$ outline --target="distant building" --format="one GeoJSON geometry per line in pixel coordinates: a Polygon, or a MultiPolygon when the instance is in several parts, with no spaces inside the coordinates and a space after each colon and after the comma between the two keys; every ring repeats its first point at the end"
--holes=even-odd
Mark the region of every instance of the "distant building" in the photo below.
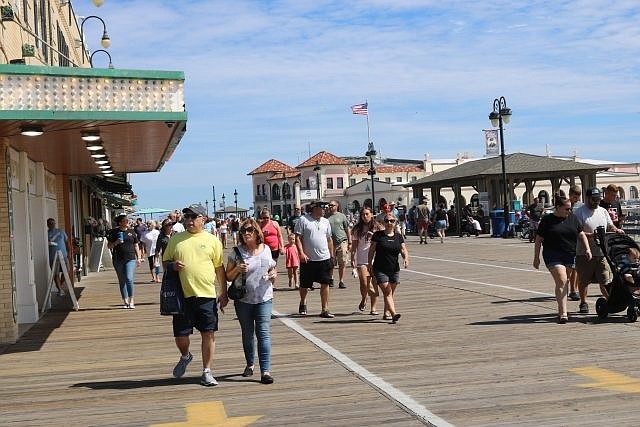
{"type": "MultiPolygon", "coordinates": [[[[254,211],[258,212],[261,207],[269,207],[273,213],[285,218],[291,214],[293,207],[298,206],[304,207],[309,201],[319,198],[326,201],[334,198],[340,202],[343,211],[355,212],[363,206],[372,206],[372,183],[370,173],[370,158],[363,156],[340,157],[326,151],[321,151],[294,167],[275,159],[269,160],[248,173],[252,178],[254,211]]],[[[422,196],[426,196],[432,205],[442,202],[449,206],[453,204],[455,199],[453,189],[444,187],[438,189],[436,197],[428,190],[415,191],[411,186],[425,178],[463,164],[477,160],[465,153],[449,159],[432,159],[426,153],[423,160],[375,157],[373,164],[375,171],[373,186],[376,210],[384,202],[392,202],[410,207],[422,196]]],[[[631,203],[640,204],[640,163],[628,163],[583,159],[575,157],[549,157],[550,161],[557,160],[566,160],[598,167],[594,168],[595,184],[602,189],[612,182],[620,187],[620,200],[625,204],[631,203]]],[[[575,183],[586,188],[591,182],[578,176],[562,182],[552,182],[540,175],[529,189],[532,195],[551,203],[554,188],[562,195],[568,194],[569,186],[575,183]]],[[[468,203],[478,207],[481,198],[477,189],[469,186],[460,189],[462,206],[468,203]]],[[[531,199],[523,185],[513,182],[513,200],[520,202],[515,205],[525,206],[531,199]]],[[[486,208],[491,209],[501,205],[495,201],[486,208]]],[[[534,156],[540,160],[546,157],[534,156]]]]}

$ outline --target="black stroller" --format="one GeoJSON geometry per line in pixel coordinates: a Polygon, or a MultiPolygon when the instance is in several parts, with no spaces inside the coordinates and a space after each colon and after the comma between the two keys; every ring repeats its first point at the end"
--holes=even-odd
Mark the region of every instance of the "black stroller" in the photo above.
{"type": "Polygon", "coordinates": [[[609,295],[608,299],[601,297],[596,302],[596,312],[601,319],[605,318],[611,313],[616,313],[627,310],[627,316],[630,322],[636,322],[640,313],[640,301],[630,289],[637,286],[626,281],[624,275],[631,274],[634,278],[639,276],[638,271],[638,265],[631,264],[628,257],[628,252],[630,248],[635,248],[640,250],[640,247],[630,236],[622,234],[606,234],[604,227],[597,227],[595,235],[596,242],[603,252],[612,272],[613,280],[605,286],[609,295]]]}

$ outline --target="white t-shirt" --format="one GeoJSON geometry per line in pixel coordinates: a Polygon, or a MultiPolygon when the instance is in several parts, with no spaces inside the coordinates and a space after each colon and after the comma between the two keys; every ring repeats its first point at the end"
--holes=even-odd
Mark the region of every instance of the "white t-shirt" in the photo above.
{"type": "Polygon", "coordinates": [[[321,217],[317,220],[309,214],[305,214],[295,225],[294,234],[301,236],[303,251],[310,261],[323,261],[331,258],[327,239],[331,239],[332,236],[331,227],[328,219],[321,217]]]}
{"type": "Polygon", "coordinates": [[[177,233],[185,231],[185,229],[182,223],[180,222],[176,222],[172,227],[172,231],[175,233],[177,233]]]}
{"type": "Polygon", "coordinates": [[[145,249],[147,256],[154,256],[156,253],[156,247],[157,239],[160,233],[160,231],[156,229],[152,229],[144,232],[141,236],[141,240],[145,245],[145,249]]]}
{"type": "MultiPolygon", "coordinates": [[[[572,211],[582,225],[584,233],[594,233],[597,227],[602,226],[608,229],[614,225],[607,210],[599,206],[594,210],[589,209],[588,205],[584,205],[572,211]]],[[[594,236],[592,235],[588,237],[590,249],[593,256],[605,256],[595,242],[594,236]]],[[[586,250],[581,239],[578,239],[576,250],[576,255],[586,255],[586,250]]]]}

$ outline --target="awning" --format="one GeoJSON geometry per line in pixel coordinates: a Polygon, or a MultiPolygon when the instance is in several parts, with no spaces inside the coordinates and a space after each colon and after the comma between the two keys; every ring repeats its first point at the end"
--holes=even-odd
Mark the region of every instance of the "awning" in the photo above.
{"type": "Polygon", "coordinates": [[[101,171],[81,138],[83,132],[97,132],[114,173],[157,172],[171,156],[186,130],[187,114],[184,109],[184,72],[150,71],[16,65],[0,64],[0,137],[5,137],[11,147],[24,152],[32,159],[43,164],[52,173],[72,176],[89,175],[100,175],[101,171]],[[28,126],[43,133],[38,136],[26,136],[20,133],[28,126]]]}

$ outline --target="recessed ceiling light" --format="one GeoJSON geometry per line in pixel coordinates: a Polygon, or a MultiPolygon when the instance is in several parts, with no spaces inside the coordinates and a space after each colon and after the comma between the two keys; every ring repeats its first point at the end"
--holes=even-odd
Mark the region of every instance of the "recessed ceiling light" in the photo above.
{"type": "Polygon", "coordinates": [[[92,142],[100,140],[100,132],[96,130],[92,131],[82,131],[81,133],[81,137],[84,141],[88,142],[92,142]]]}
{"type": "Polygon", "coordinates": [[[27,125],[29,126],[25,126],[21,127],[21,134],[24,136],[39,136],[43,134],[43,127],[39,125],[27,125]]]}

